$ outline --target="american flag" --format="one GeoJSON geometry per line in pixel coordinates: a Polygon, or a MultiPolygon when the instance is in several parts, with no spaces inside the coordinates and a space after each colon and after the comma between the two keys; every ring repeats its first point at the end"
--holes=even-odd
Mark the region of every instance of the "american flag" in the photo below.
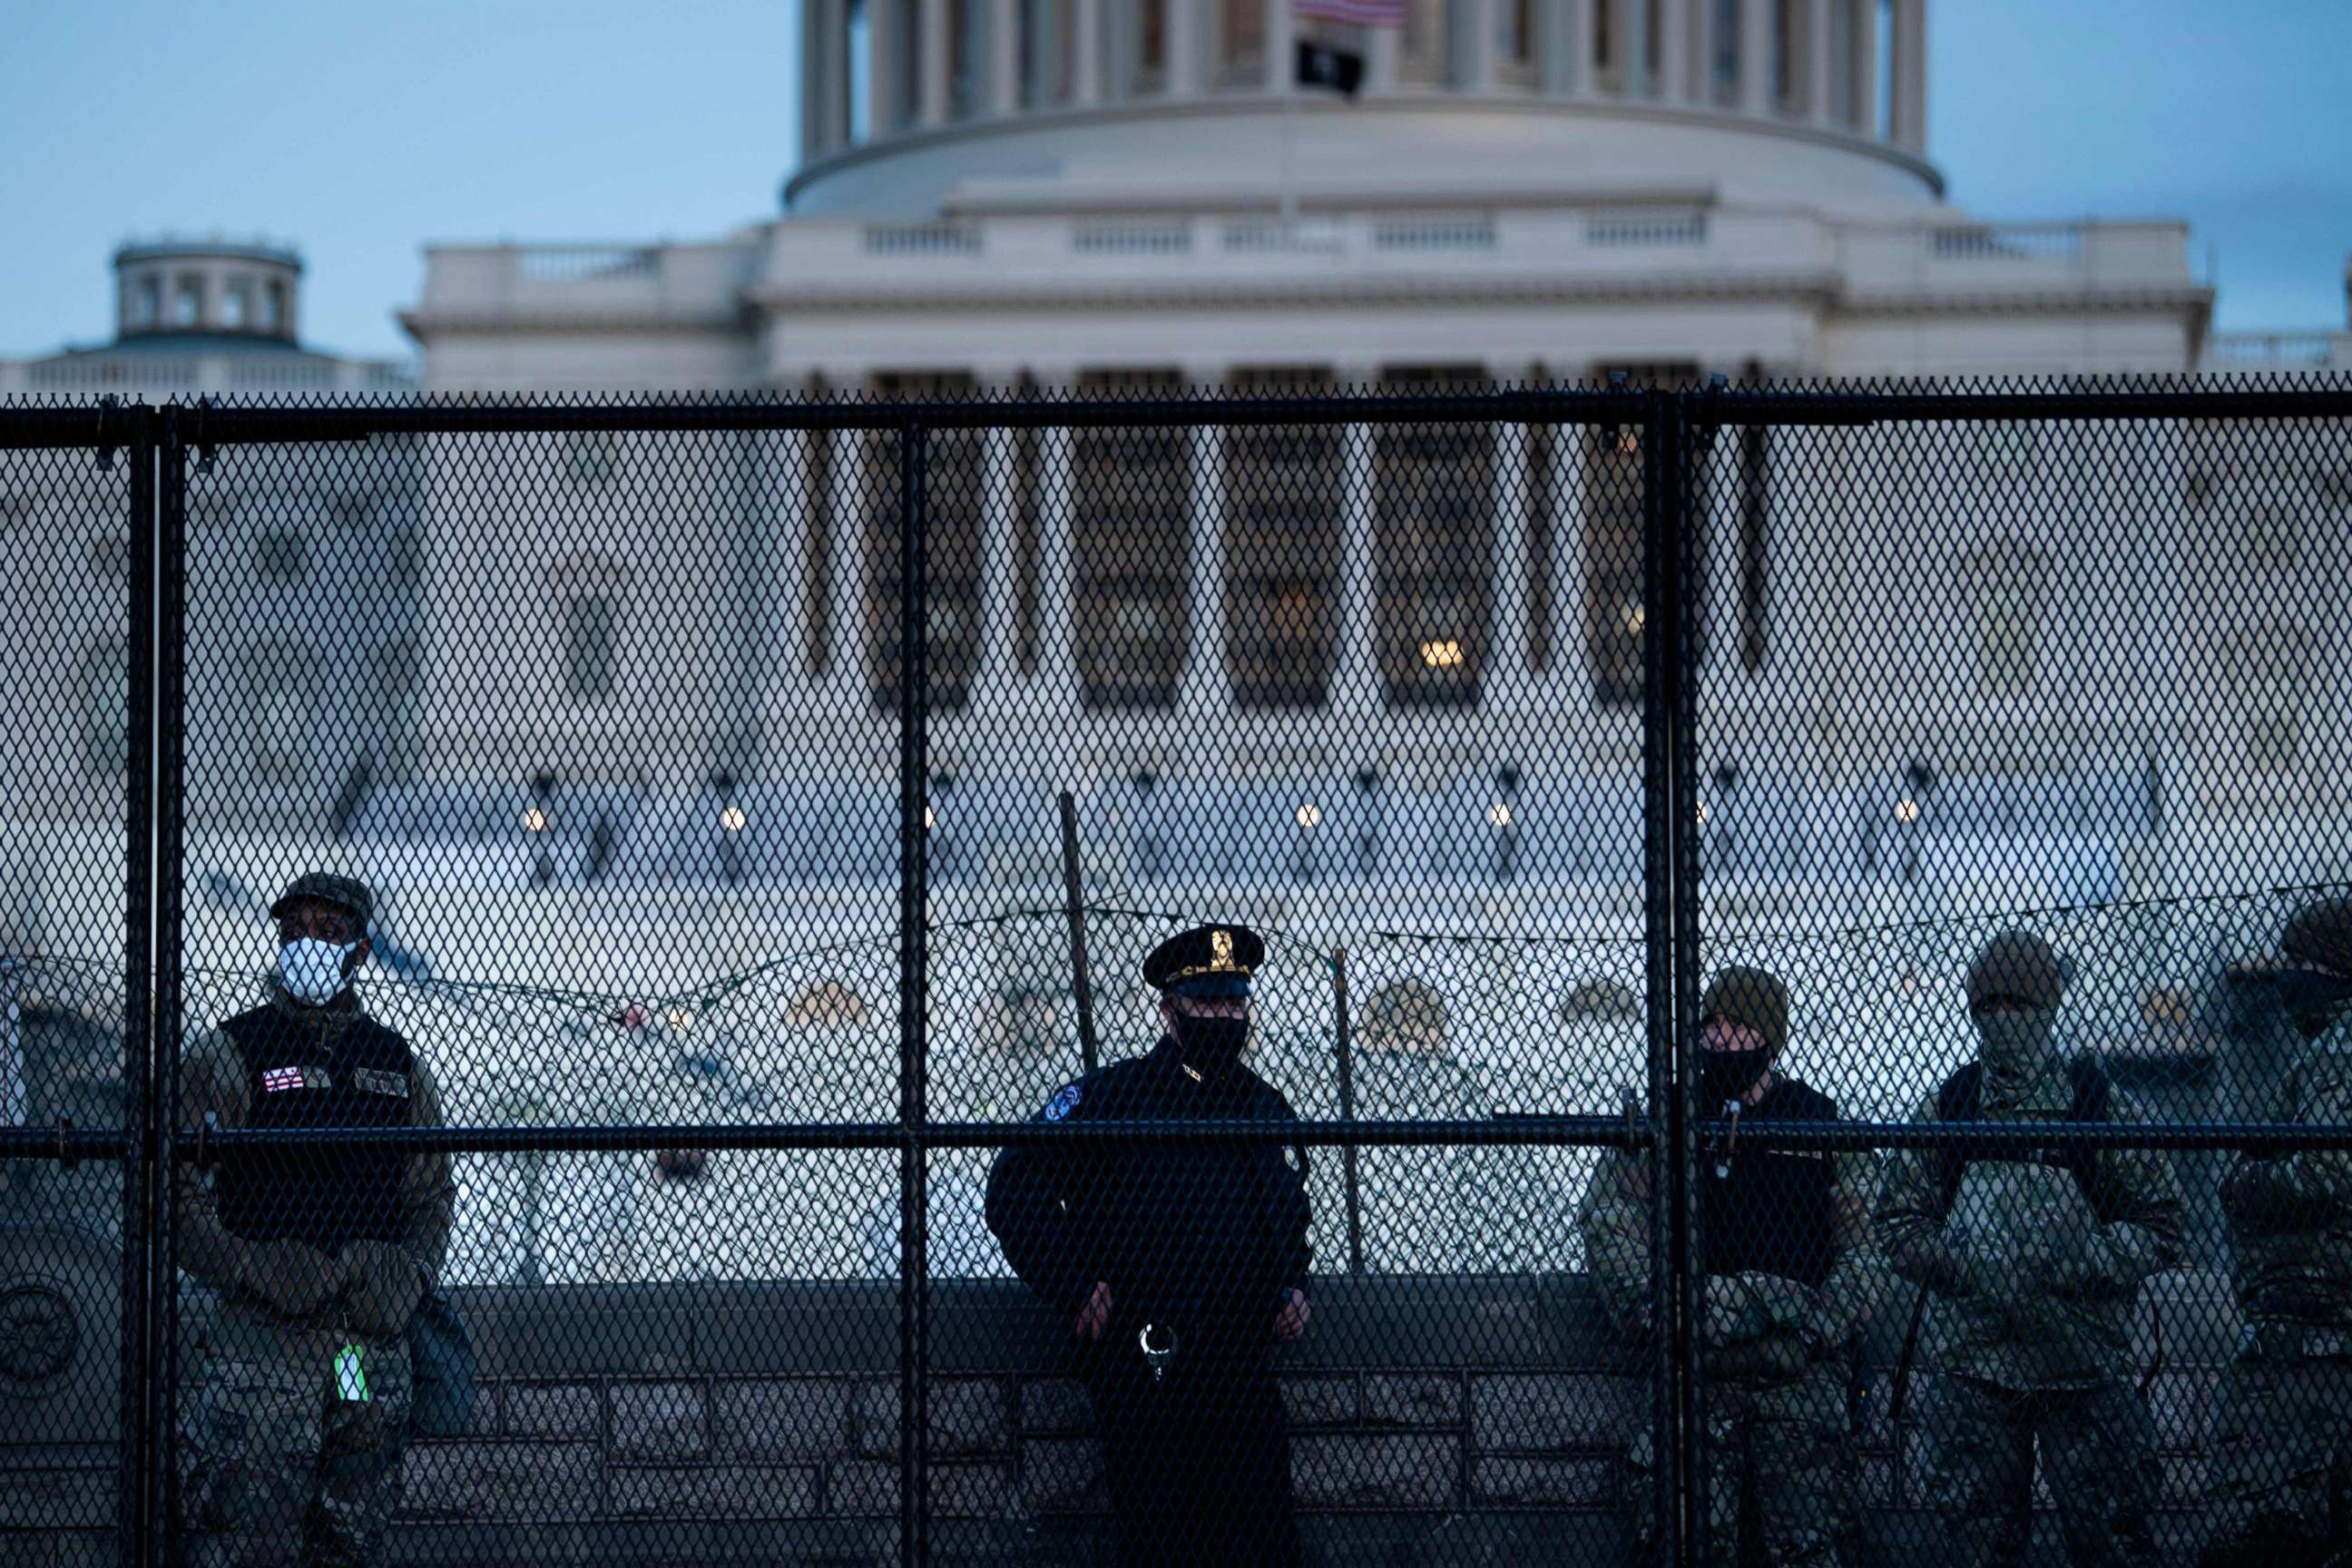
{"type": "Polygon", "coordinates": [[[265,1069],[261,1079],[265,1092],[275,1092],[301,1089],[304,1085],[302,1068],[298,1067],[282,1067],[265,1069]]]}
{"type": "Polygon", "coordinates": [[[1406,19],[1408,0],[1294,0],[1294,16],[1303,19],[1318,19],[1370,26],[1402,27],[1406,19]]]}

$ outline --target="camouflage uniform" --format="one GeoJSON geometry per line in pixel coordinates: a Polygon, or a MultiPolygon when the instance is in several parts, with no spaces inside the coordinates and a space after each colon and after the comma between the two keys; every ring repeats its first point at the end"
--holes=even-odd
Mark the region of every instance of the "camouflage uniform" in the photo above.
{"type": "MultiPolygon", "coordinates": [[[[2275,1159],[2242,1158],[2222,1190],[2236,1254],[2236,1287],[2246,1326],[2240,1352],[2221,1383],[2213,1435],[2211,1538],[2205,1561],[2212,1568],[2285,1568],[2286,1563],[2352,1564],[2352,1151],[2308,1150],[2275,1159]]],[[[2288,1077],[2275,1120],[2311,1124],[2352,1123],[2352,1017],[2339,1014],[2304,1052],[2288,1077]]]]}
{"type": "MultiPolygon", "coordinates": [[[[175,1414],[187,1561],[226,1568],[287,1564],[359,1565],[376,1561],[385,1523],[396,1507],[410,1398],[410,1364],[404,1327],[355,1325],[352,1311],[373,1258],[388,1257],[415,1278],[392,1282],[391,1300],[413,1302],[437,1279],[445,1259],[456,1194],[449,1157],[444,1153],[416,1153],[403,1160],[396,1188],[399,1239],[370,1254],[345,1247],[329,1259],[336,1287],[314,1310],[291,1318],[270,1307],[266,1247],[239,1234],[223,1207],[223,1161],[181,1163],[174,1184],[181,1267],[222,1297],[217,1326],[196,1355],[175,1414]],[[344,1346],[357,1347],[366,1398],[347,1397],[337,1363],[344,1346]]],[[[260,1016],[249,1013],[208,1034],[184,1057],[180,1088],[181,1123],[205,1130],[247,1126],[255,1112],[252,1075],[227,1031],[260,1016]]],[[[278,1054],[334,1061],[340,1041],[370,1024],[357,1009],[299,1008],[279,998],[268,1009],[276,1039],[307,1044],[271,1048],[278,1054]]],[[[438,1126],[443,1121],[435,1084],[421,1058],[412,1060],[398,1101],[383,1079],[388,1120],[438,1126]]],[[[254,1166],[283,1183],[278,1197],[289,1210],[333,1203],[334,1184],[305,1178],[293,1154],[253,1154],[254,1166]]]]}
{"type": "MultiPolygon", "coordinates": [[[[2095,1213],[2074,1171],[2052,1163],[1971,1160],[1948,1203],[1945,1156],[1935,1149],[1900,1149],[1889,1162],[1876,1210],[1879,1242],[1894,1271],[1932,1291],[1924,1360],[1937,1374],[1930,1410],[1930,1491],[1946,1522],[1952,1562],[1964,1565],[2019,1563],[2029,1541],[2036,1438],[2074,1563],[2139,1563],[2154,1557],[2147,1517],[2160,1488],[2151,1423],[2129,1376],[2133,1315],[2140,1282],[2182,1258],[2183,1203],[2169,1164],[2160,1151],[2100,1149],[2089,1157],[2105,1213],[2095,1213]]],[[[2020,1089],[1982,1111],[1988,1121],[2066,1121],[2075,1109],[2076,1089],[2066,1068],[2053,1057],[2020,1089]]],[[[2110,1095],[2107,1120],[2143,1120],[2125,1096],[2110,1095]]],[[[1929,1095],[1913,1120],[1942,1121],[1939,1095],[1929,1095]]]]}
{"type": "MultiPolygon", "coordinates": [[[[1821,1289],[1759,1270],[1708,1279],[1704,1327],[1711,1561],[1737,1563],[1742,1499],[1753,1504],[1764,1561],[1773,1564],[1835,1564],[1854,1527],[1857,1504],[1849,1406],[1853,1346],[1878,1289],[1879,1268],[1868,1242],[1868,1215],[1876,1169],[1869,1153],[1831,1155],[1833,1267],[1821,1289]]],[[[1604,1153],[1577,1212],[1589,1271],[1602,1312],[1633,1340],[1646,1339],[1651,1326],[1650,1222],[1654,1205],[1646,1155],[1617,1150],[1604,1153]]],[[[1652,1484],[1654,1434],[1643,1427],[1630,1452],[1630,1500],[1644,1559],[1655,1544],[1652,1484]]]]}

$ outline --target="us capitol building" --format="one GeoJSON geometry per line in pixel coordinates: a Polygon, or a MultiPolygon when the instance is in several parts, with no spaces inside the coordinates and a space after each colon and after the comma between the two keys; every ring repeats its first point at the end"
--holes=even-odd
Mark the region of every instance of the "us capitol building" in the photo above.
{"type": "MultiPolygon", "coordinates": [[[[772,390],[792,395],[1439,386],[1496,380],[2047,376],[2352,368],[2352,332],[2221,337],[2179,220],[2006,225],[1948,206],[1928,152],[1925,0],[1416,0],[1401,29],[1296,23],[1288,0],[812,0],[802,10],[802,163],[777,217],[702,243],[432,246],[421,298],[404,312],[428,393],[772,390]],[[1353,100],[1292,86],[1295,27],[1365,57],[1353,100]]],[[[506,921],[517,972],[583,991],[665,991],[744,970],[827,931],[887,931],[895,904],[893,498],[870,436],[661,436],[474,438],[227,455],[192,491],[191,963],[254,963],[253,909],[287,870],[320,860],[377,875],[391,930],[428,957],[506,921]],[[677,898],[745,912],[685,930],[677,898]]],[[[1057,886],[1053,793],[1075,789],[1095,887],[1344,932],[1441,906],[1449,928],[1639,934],[1638,456],[1602,432],[1511,427],[1442,442],[1360,426],[1328,431],[985,432],[936,437],[931,505],[932,859],[944,918],[1057,886]]],[[[1711,898],[1762,912],[1895,916],[2319,879],[2340,873],[2351,733],[2342,576],[2320,552],[2352,507],[2344,434],[2252,452],[2196,429],[1952,426],[1936,432],[1775,431],[1719,438],[1706,468],[1700,752],[1711,898]]],[[[311,353],[293,342],[299,262],[277,248],[180,243],[123,251],[116,345],[0,366],[0,391],[401,390],[398,369],[311,353]]],[[[15,762],[10,798],[44,816],[107,815],[119,769],[115,528],[94,506],[85,542],[1,533],[77,683],[17,669],[15,762]]],[[[75,901],[64,872],[15,868],[28,946],[75,901]]],[[[0,516],[31,515],[24,467],[0,471],[0,516]]]]}

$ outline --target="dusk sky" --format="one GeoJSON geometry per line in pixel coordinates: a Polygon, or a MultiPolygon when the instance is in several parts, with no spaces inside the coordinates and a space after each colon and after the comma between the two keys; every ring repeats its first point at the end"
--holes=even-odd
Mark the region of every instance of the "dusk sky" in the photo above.
{"type": "MultiPolygon", "coordinates": [[[[796,7],[780,0],[18,0],[0,51],[0,210],[11,217],[10,264],[0,295],[0,354],[28,355],[111,335],[109,255],[121,239],[166,231],[265,236],[296,244],[307,259],[305,339],[341,352],[396,356],[412,351],[393,313],[417,297],[424,245],[436,241],[644,241],[717,236],[772,216],[796,154],[796,7]]],[[[1930,150],[1958,205],[2001,222],[2110,216],[2188,218],[2199,271],[2217,259],[2224,330],[2344,330],[2346,255],[2352,250],[2352,5],[2326,0],[1931,0],[1930,150]]]]}

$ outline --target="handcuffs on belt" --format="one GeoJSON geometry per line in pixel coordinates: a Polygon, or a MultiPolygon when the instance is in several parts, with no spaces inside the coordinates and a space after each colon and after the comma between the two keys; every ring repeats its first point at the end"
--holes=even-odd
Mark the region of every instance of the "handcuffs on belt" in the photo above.
{"type": "Polygon", "coordinates": [[[1147,1322],[1139,1332],[1138,1343],[1144,1359],[1150,1367],[1154,1384],[1163,1381],[1166,1364],[1174,1358],[1178,1349],[1178,1340],[1173,1329],[1147,1322]],[[1152,1340],[1156,1333],[1165,1338],[1164,1345],[1155,1346],[1152,1340]]]}

